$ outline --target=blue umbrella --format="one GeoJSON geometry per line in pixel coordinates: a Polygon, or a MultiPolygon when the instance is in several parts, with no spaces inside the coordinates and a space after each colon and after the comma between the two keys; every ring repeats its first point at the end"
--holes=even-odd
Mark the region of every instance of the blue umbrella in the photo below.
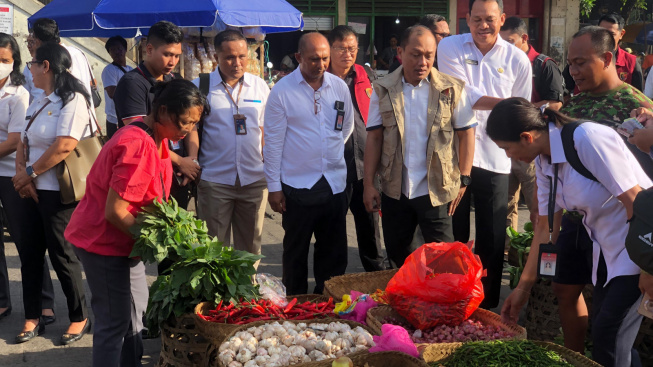
{"type": "Polygon", "coordinates": [[[74,36],[105,37],[118,34],[124,37],[133,37],[146,30],[157,21],[166,20],[182,27],[202,27],[223,30],[226,26],[241,27],[260,27],[264,33],[285,32],[303,29],[303,14],[283,0],[253,0],[245,1],[223,0],[195,0],[189,1],[153,0],[55,0],[27,19],[30,25],[38,18],[50,18],[55,20],[59,25],[62,36],[69,37],[74,36]]]}

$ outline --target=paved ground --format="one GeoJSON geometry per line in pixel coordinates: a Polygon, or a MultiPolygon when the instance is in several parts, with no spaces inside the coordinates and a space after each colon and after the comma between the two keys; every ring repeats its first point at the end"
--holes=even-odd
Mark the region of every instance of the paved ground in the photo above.
{"type": "MultiPolygon", "coordinates": [[[[57,321],[53,324],[48,326],[45,333],[27,343],[17,345],[13,343],[15,335],[22,330],[24,315],[22,309],[22,291],[20,283],[20,264],[17,252],[13,243],[7,241],[5,250],[8,263],[13,310],[12,315],[0,322],[0,367],[19,366],[46,366],[51,367],[86,366],[90,365],[92,350],[92,333],[72,345],[67,347],[58,345],[60,337],[65,331],[68,324],[65,299],[55,273],[51,271],[56,293],[56,305],[57,321]]],[[[281,276],[281,244],[283,236],[283,231],[281,227],[281,216],[268,209],[264,230],[262,251],[265,256],[258,271],[270,273],[277,276],[281,276]]],[[[357,251],[353,217],[349,214],[347,220],[348,229],[349,257],[347,273],[364,272],[357,251]]],[[[158,357],[160,349],[160,339],[145,340],[145,355],[143,361],[145,366],[154,366],[158,357]]],[[[156,267],[150,266],[147,270],[148,282],[152,283],[156,277],[156,267]]],[[[505,286],[502,292],[502,302],[509,293],[507,282],[507,274],[503,273],[505,286]]],[[[528,217],[526,210],[520,210],[520,223],[526,221],[528,217]]],[[[309,290],[314,286],[313,279],[310,279],[309,290]]],[[[309,275],[313,267],[309,264],[309,275]]],[[[87,285],[87,295],[91,294],[87,285]]],[[[475,232],[472,228],[472,239],[475,232]]],[[[311,253],[309,259],[313,259],[311,253]]]]}

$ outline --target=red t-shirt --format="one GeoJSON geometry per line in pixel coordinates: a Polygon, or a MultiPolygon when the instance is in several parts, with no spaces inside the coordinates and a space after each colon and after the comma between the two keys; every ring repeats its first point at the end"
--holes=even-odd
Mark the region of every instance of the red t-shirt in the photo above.
{"type": "Polygon", "coordinates": [[[156,197],[163,197],[161,176],[164,182],[166,195],[169,195],[172,179],[172,166],[166,141],[162,142],[162,155],[160,159],[154,141],[141,127],[127,126],[118,130],[114,136],[104,145],[87,178],[86,192],[73,214],[64,234],[66,239],[74,245],[92,253],[109,256],[126,256],[130,254],[135,241],[131,236],[122,232],[106,220],[104,215],[109,188],[117,192],[122,198],[130,203],[128,209],[135,217],[143,206],[151,204],[156,197]]]}

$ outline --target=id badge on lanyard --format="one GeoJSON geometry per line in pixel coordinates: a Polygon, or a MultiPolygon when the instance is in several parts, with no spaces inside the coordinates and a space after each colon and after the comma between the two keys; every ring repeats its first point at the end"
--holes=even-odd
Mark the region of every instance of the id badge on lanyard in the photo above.
{"type": "Polygon", "coordinates": [[[553,225],[555,209],[555,204],[558,182],[558,164],[554,164],[554,176],[552,180],[549,176],[550,184],[550,188],[548,208],[549,233],[550,235],[549,242],[545,244],[540,244],[538,258],[538,274],[540,278],[547,279],[553,279],[557,273],[557,261],[558,249],[556,245],[552,243],[553,225]]]}

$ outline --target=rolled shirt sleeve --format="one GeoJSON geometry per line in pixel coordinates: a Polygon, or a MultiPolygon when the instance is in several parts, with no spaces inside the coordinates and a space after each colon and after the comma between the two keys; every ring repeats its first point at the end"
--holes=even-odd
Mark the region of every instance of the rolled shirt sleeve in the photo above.
{"type": "MultiPolygon", "coordinates": [[[[84,137],[88,136],[92,133],[89,127],[91,117],[86,99],[81,94],[76,93],[74,97],[61,109],[57,131],[57,136],[70,137],[79,141],[84,137]]],[[[96,128],[94,123],[93,125],[93,130],[96,128]]]]}
{"type": "Polygon", "coordinates": [[[465,130],[474,127],[478,125],[472,106],[471,100],[468,93],[463,89],[460,97],[454,109],[452,117],[452,123],[454,130],[465,130]]]}
{"type": "Polygon", "coordinates": [[[281,181],[280,177],[281,161],[285,140],[286,131],[288,123],[285,111],[286,109],[279,93],[275,93],[274,87],[268,98],[264,115],[264,136],[265,144],[263,149],[264,155],[264,168],[269,192],[276,192],[281,191],[281,181]]]}
{"type": "Polygon", "coordinates": [[[371,95],[369,108],[368,115],[368,121],[366,126],[366,130],[368,131],[380,128],[382,127],[382,118],[379,109],[379,99],[374,89],[371,95]]]}

